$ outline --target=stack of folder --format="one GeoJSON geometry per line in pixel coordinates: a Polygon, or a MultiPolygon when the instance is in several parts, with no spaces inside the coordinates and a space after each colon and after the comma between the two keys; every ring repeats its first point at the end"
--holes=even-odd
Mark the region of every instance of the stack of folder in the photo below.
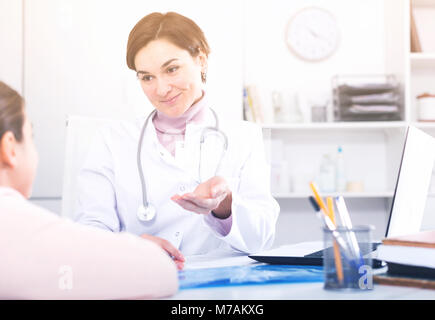
{"type": "Polygon", "coordinates": [[[334,77],[333,82],[333,88],[334,114],[336,121],[379,121],[400,120],[400,112],[401,98],[399,85],[394,75],[385,75],[371,78],[338,76],[334,77]]]}
{"type": "Polygon", "coordinates": [[[374,276],[375,282],[382,284],[399,285],[435,289],[435,230],[431,231],[425,231],[414,234],[384,239],[378,249],[378,254],[377,259],[387,262],[388,271],[384,274],[374,276]]]}

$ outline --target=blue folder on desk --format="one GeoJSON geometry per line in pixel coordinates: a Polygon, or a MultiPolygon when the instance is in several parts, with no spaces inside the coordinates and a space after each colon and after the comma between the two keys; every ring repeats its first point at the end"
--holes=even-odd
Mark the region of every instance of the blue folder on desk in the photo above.
{"type": "Polygon", "coordinates": [[[179,279],[180,289],[204,288],[224,286],[257,285],[264,284],[289,283],[314,282],[323,282],[323,267],[317,266],[300,266],[278,265],[248,265],[214,268],[194,269],[179,271],[179,279]]]}

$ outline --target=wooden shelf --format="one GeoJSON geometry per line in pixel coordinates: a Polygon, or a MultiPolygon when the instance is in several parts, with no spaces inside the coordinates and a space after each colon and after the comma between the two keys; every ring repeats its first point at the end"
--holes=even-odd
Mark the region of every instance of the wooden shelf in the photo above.
{"type": "Polygon", "coordinates": [[[414,68],[435,68],[435,53],[427,53],[423,52],[421,53],[410,53],[411,66],[414,68]]]}
{"type": "Polygon", "coordinates": [[[435,0],[412,0],[411,2],[413,7],[435,7],[435,0]]]}

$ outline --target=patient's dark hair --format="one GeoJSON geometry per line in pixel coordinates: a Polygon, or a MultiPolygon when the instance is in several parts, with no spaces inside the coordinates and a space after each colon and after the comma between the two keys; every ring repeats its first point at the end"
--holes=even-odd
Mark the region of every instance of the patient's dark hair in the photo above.
{"type": "Polygon", "coordinates": [[[13,133],[16,140],[20,142],[23,137],[24,113],[24,99],[20,95],[20,94],[6,84],[0,80],[0,141],[4,134],[9,131],[13,133]]]}

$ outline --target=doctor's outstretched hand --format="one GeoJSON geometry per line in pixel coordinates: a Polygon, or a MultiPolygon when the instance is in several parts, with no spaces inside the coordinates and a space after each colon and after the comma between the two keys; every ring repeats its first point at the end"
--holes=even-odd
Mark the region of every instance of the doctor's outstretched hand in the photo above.
{"type": "Polygon", "coordinates": [[[231,214],[232,194],[224,178],[217,176],[215,176],[197,186],[197,187],[193,192],[180,195],[175,195],[171,197],[171,199],[185,209],[200,214],[209,214],[211,211],[215,217],[222,219],[228,218],[231,214]]]}

